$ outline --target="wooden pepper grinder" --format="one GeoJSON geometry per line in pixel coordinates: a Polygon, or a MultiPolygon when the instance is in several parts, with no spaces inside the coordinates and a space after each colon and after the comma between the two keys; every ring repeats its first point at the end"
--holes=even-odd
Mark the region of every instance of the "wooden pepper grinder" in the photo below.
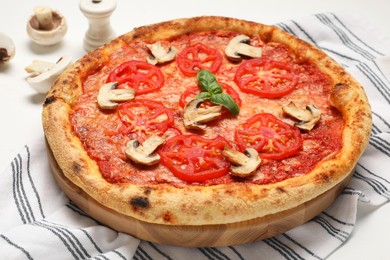
{"type": "Polygon", "coordinates": [[[89,27],[85,34],[83,45],[84,49],[88,52],[101,46],[116,37],[115,33],[111,26],[110,21],[110,17],[112,13],[116,8],[116,0],[80,0],[79,8],[84,15],[89,21],[89,27]]]}

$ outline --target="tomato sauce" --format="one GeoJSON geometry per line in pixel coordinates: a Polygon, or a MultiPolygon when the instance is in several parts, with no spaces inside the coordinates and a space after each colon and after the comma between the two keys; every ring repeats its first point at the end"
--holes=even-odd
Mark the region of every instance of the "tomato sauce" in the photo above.
{"type": "MultiPolygon", "coordinates": [[[[89,75],[83,83],[83,94],[73,108],[71,120],[75,134],[79,137],[90,157],[96,161],[104,178],[110,183],[127,182],[137,184],[151,184],[166,183],[179,187],[187,185],[213,185],[238,181],[265,184],[278,182],[286,179],[304,175],[311,171],[318,162],[337,153],[341,148],[341,138],[343,127],[342,115],[334,108],[330,106],[328,98],[331,88],[331,84],[326,75],[310,62],[303,62],[285,45],[277,43],[263,43],[258,38],[251,39],[251,45],[255,45],[263,48],[263,57],[288,64],[294,72],[297,79],[295,87],[292,91],[278,98],[267,98],[243,91],[234,81],[235,74],[240,64],[229,61],[224,54],[224,49],[235,33],[223,33],[209,32],[207,33],[196,33],[176,38],[169,42],[161,42],[164,47],[173,46],[178,53],[190,46],[200,43],[217,50],[222,58],[219,67],[214,73],[218,81],[229,85],[238,95],[240,102],[240,114],[236,117],[224,112],[221,119],[209,123],[207,128],[203,132],[186,130],[183,124],[183,108],[180,102],[183,93],[197,85],[196,75],[191,75],[188,71],[182,72],[179,68],[176,60],[162,65],[156,65],[163,75],[163,86],[157,90],[136,95],[134,100],[127,101],[114,110],[101,110],[97,103],[97,95],[100,87],[105,84],[112,71],[123,63],[130,61],[145,61],[150,54],[145,42],[136,42],[125,45],[110,54],[109,61],[100,70],[89,75]],[[158,134],[170,137],[182,134],[199,134],[207,138],[215,138],[220,135],[234,148],[238,147],[234,135],[236,129],[254,115],[261,113],[269,113],[286,123],[294,125],[295,121],[283,113],[282,107],[292,101],[301,108],[311,103],[322,111],[322,117],[313,130],[302,132],[302,147],[296,154],[280,160],[264,159],[254,175],[247,179],[233,177],[229,174],[193,183],[178,178],[166,167],[161,164],[146,166],[133,163],[125,155],[126,144],[131,140],[139,137],[141,132],[144,137],[157,130],[138,118],[137,126],[129,119],[124,120],[122,106],[126,107],[126,102],[146,100],[161,103],[167,110],[168,115],[148,120],[162,120],[164,127],[158,129],[158,134]]],[[[154,111],[139,107],[131,112],[140,117],[153,116],[154,111]]],[[[211,64],[204,64],[200,66],[215,66],[211,64]]],[[[164,143],[159,149],[163,149],[164,143]]]]}

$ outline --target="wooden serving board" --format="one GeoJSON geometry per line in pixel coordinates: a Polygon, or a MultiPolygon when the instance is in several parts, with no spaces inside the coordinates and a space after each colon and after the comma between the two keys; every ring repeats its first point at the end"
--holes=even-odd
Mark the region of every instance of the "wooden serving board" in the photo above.
{"type": "Polygon", "coordinates": [[[141,221],[131,217],[124,215],[102,205],[91,197],[65,177],[55,160],[48,146],[48,154],[50,166],[56,180],[67,196],[86,213],[103,224],[117,231],[127,233],[137,238],[156,243],[190,247],[209,247],[226,246],[243,244],[265,239],[285,232],[308,221],[330,206],[348,183],[352,175],[353,171],[340,183],[331,189],[319,196],[299,206],[276,214],[268,215],[263,217],[241,222],[227,224],[194,226],[178,226],[155,224],[141,221]]]}

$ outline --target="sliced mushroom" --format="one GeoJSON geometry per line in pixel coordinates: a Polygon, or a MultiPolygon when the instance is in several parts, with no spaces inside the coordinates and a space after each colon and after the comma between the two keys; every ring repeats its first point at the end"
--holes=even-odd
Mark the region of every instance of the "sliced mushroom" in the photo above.
{"type": "Polygon", "coordinates": [[[193,99],[185,106],[184,111],[184,126],[188,129],[194,129],[203,130],[207,127],[204,123],[217,119],[221,115],[222,107],[221,105],[216,105],[205,107],[201,107],[205,100],[203,99],[193,99]]]}
{"type": "Polygon", "coordinates": [[[50,69],[55,65],[54,63],[45,61],[37,60],[33,60],[33,62],[25,68],[25,71],[29,73],[30,73],[29,77],[33,77],[37,76],[42,73],[49,70],[50,69]]]}
{"type": "Polygon", "coordinates": [[[160,145],[165,141],[165,139],[156,135],[153,135],[146,139],[141,146],[138,140],[133,140],[128,142],[125,152],[127,157],[134,162],[145,165],[153,165],[159,162],[160,157],[157,153],[153,153],[157,148],[160,145]]]}
{"type": "Polygon", "coordinates": [[[176,55],[176,51],[171,47],[169,47],[168,51],[162,46],[160,42],[155,42],[157,43],[147,45],[147,46],[150,50],[153,56],[154,57],[147,57],[147,62],[154,65],[158,63],[164,63],[170,61],[174,59],[176,55]]]}
{"type": "Polygon", "coordinates": [[[119,84],[116,82],[111,82],[102,86],[99,91],[97,99],[99,107],[102,109],[114,109],[118,106],[118,102],[122,102],[134,99],[135,94],[135,90],[131,89],[116,89],[116,88],[119,84]]]}
{"type": "Polygon", "coordinates": [[[6,63],[14,57],[15,53],[15,46],[13,40],[8,36],[7,35],[0,32],[0,65],[6,63]]]}
{"type": "Polygon", "coordinates": [[[295,124],[294,125],[300,129],[308,131],[312,129],[320,119],[321,117],[321,110],[317,108],[312,104],[307,105],[305,109],[300,108],[295,105],[295,103],[291,102],[290,103],[282,108],[285,113],[290,116],[301,121],[295,124]]]}
{"type": "Polygon", "coordinates": [[[29,77],[26,80],[34,89],[40,93],[46,93],[59,75],[72,63],[72,58],[69,56],[63,56],[55,63],[48,62],[44,61],[34,60],[30,65],[25,68],[26,72],[30,73],[29,77]]]}
{"type": "Polygon", "coordinates": [[[239,35],[230,40],[230,41],[225,49],[225,54],[231,59],[235,61],[237,61],[241,60],[242,56],[244,56],[254,58],[258,58],[262,56],[262,48],[249,45],[250,43],[250,39],[248,36],[244,35],[239,35]]]}
{"type": "Polygon", "coordinates": [[[282,108],[285,113],[290,116],[301,121],[310,121],[312,117],[312,115],[310,111],[306,109],[304,109],[297,107],[295,103],[291,101],[290,103],[282,108]]]}
{"type": "Polygon", "coordinates": [[[232,163],[231,170],[231,174],[235,176],[242,177],[248,177],[253,175],[255,171],[259,166],[261,162],[261,160],[256,150],[252,148],[248,148],[242,153],[229,147],[225,147],[222,153],[228,161],[232,163]]]}

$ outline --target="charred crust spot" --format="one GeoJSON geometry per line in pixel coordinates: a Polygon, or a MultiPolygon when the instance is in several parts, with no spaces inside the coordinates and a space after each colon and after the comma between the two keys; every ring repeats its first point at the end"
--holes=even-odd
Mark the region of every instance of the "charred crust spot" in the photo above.
{"type": "Polygon", "coordinates": [[[336,85],[335,83],[335,87],[344,87],[348,85],[344,83],[337,83],[336,85]]]}
{"type": "Polygon", "coordinates": [[[227,189],[224,191],[226,195],[233,195],[235,192],[231,189],[227,189]]]}
{"type": "Polygon", "coordinates": [[[92,59],[90,56],[86,56],[85,59],[85,63],[92,63],[93,60],[92,59]]]}
{"type": "Polygon", "coordinates": [[[56,98],[53,96],[49,96],[51,97],[47,97],[44,102],[44,105],[48,105],[54,102],[55,100],[56,102],[56,98]]]}
{"type": "Polygon", "coordinates": [[[146,187],[144,191],[144,195],[150,195],[152,190],[150,187],[146,187]]]}
{"type": "Polygon", "coordinates": [[[330,176],[329,176],[325,174],[321,176],[321,179],[324,183],[328,183],[330,179],[330,176]]]}
{"type": "Polygon", "coordinates": [[[265,42],[266,43],[270,42],[272,38],[272,31],[268,32],[266,32],[261,35],[261,40],[265,42]]]}
{"type": "Polygon", "coordinates": [[[69,83],[68,79],[64,79],[62,82],[62,84],[67,85],[69,83]]]}
{"type": "Polygon", "coordinates": [[[203,203],[206,205],[211,205],[215,203],[211,200],[207,200],[203,203]]]}
{"type": "Polygon", "coordinates": [[[142,27],[138,27],[134,29],[136,30],[133,36],[134,39],[140,38],[142,35],[143,34],[137,31],[141,30],[142,27]]]}
{"type": "Polygon", "coordinates": [[[174,221],[172,213],[168,212],[166,212],[162,214],[162,218],[164,222],[171,223],[175,222],[174,221]]]}
{"type": "Polygon", "coordinates": [[[277,187],[276,190],[278,193],[284,193],[287,191],[282,187],[277,187]]]}
{"type": "Polygon", "coordinates": [[[146,209],[150,207],[150,204],[148,199],[149,198],[145,197],[138,196],[136,197],[131,198],[130,203],[133,207],[133,208],[138,209],[146,209]]]}
{"type": "Polygon", "coordinates": [[[76,174],[80,173],[82,169],[82,167],[79,163],[75,162],[74,162],[72,166],[73,172],[76,174]]]}
{"type": "Polygon", "coordinates": [[[319,174],[318,178],[317,179],[319,183],[327,183],[331,181],[332,179],[332,177],[335,173],[336,172],[332,170],[330,171],[328,172],[330,173],[323,173],[319,174]]]}

